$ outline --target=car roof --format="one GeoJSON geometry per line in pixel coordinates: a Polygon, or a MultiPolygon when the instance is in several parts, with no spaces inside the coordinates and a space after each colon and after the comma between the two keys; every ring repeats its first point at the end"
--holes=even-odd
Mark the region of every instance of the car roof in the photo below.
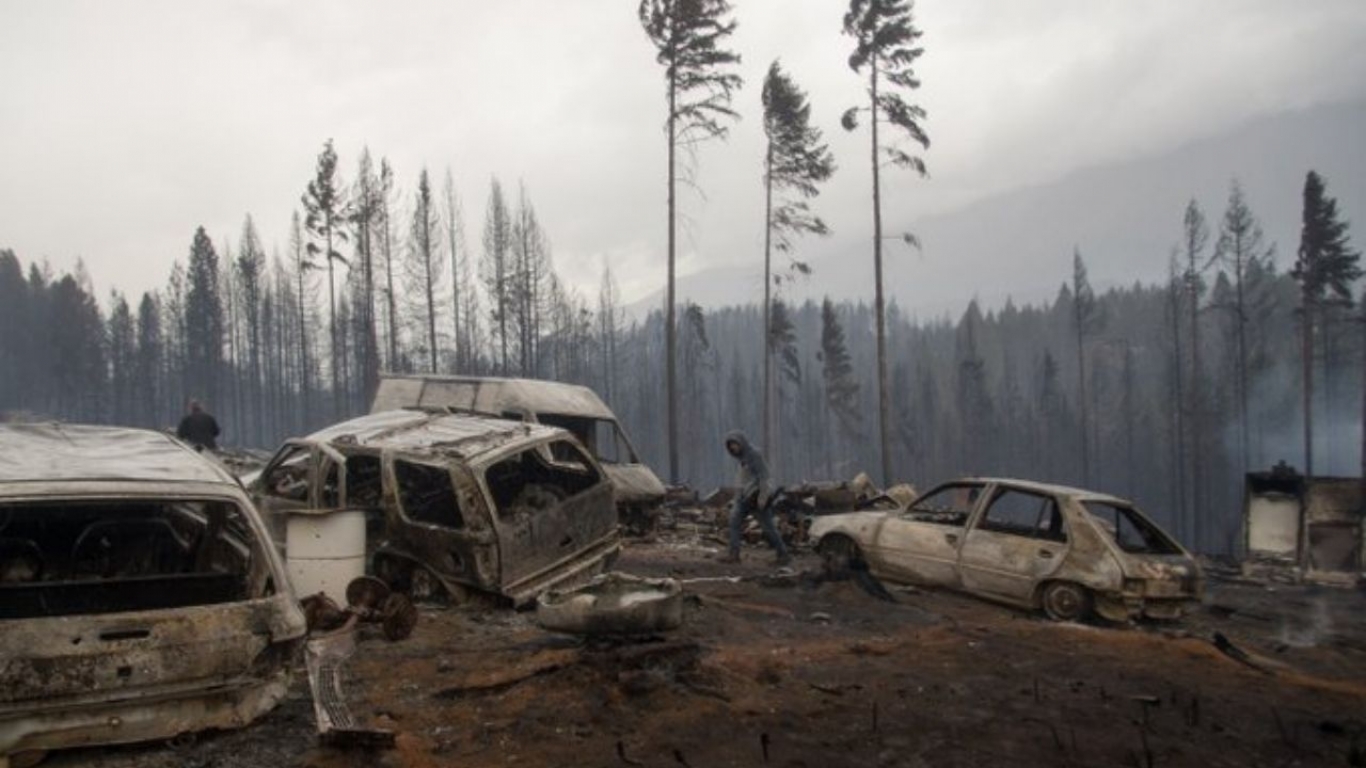
{"type": "Polygon", "coordinates": [[[957,483],[994,483],[1034,492],[1046,494],[1072,496],[1084,501],[1100,501],[1131,505],[1129,501],[1112,495],[1065,485],[1002,477],[973,477],[958,478],[941,484],[942,485],[957,483]]]}
{"type": "Polygon", "coordinates": [[[103,481],[125,481],[218,483],[237,487],[237,483],[227,471],[178,440],[164,433],[134,428],[51,422],[0,424],[0,483],[103,481]]]}
{"type": "Polygon", "coordinates": [[[455,455],[468,459],[511,445],[536,443],[545,438],[568,434],[565,430],[542,425],[470,414],[437,412],[414,409],[402,409],[366,415],[332,425],[307,437],[306,441],[330,444],[340,449],[352,446],[373,449],[394,449],[406,452],[455,455]]]}
{"type": "Polygon", "coordinates": [[[419,375],[383,374],[374,406],[384,409],[408,406],[447,406],[499,414],[511,409],[522,409],[539,414],[565,414],[584,417],[615,420],[614,414],[592,389],[581,385],[533,379],[442,375],[419,375]]]}

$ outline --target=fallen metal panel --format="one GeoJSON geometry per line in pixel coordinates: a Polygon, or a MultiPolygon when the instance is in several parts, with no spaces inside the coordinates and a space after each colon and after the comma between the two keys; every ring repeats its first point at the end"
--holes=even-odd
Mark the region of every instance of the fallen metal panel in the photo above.
{"type": "Polygon", "coordinates": [[[306,664],[313,697],[318,733],[322,742],[331,746],[344,747],[393,748],[396,734],[386,729],[370,728],[359,725],[346,703],[342,682],[342,673],[345,662],[355,652],[355,620],[353,616],[340,630],[309,638],[306,647],[306,664]]]}

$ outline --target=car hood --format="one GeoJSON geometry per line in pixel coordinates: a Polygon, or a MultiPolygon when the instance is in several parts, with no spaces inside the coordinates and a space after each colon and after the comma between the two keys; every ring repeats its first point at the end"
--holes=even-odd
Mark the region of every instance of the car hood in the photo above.
{"type": "Polygon", "coordinates": [[[666,493],[663,484],[650,468],[642,464],[603,464],[603,468],[613,486],[617,503],[635,504],[644,503],[648,504],[661,501],[666,493]]]}

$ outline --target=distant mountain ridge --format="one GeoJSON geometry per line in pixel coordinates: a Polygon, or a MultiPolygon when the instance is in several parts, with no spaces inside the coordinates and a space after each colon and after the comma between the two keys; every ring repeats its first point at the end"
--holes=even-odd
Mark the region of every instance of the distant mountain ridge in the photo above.
{"type": "MultiPolygon", "coordinates": [[[[1165,281],[1169,254],[1179,239],[1185,205],[1194,197],[1205,211],[1214,245],[1232,178],[1238,178],[1269,242],[1277,243],[1277,268],[1287,269],[1298,245],[1301,194],[1305,173],[1312,168],[1323,174],[1344,218],[1352,222],[1352,245],[1366,247],[1366,102],[1317,107],[1254,119],[1227,133],[1193,142],[1164,154],[1080,170],[1051,183],[1016,189],[978,201],[950,213],[907,222],[888,217],[887,232],[916,231],[925,247],[919,255],[895,244],[885,250],[888,292],[908,314],[924,318],[958,314],[974,296],[986,307],[1001,306],[1009,296],[1019,305],[1051,299],[1070,274],[1073,246],[1079,247],[1096,288],[1165,281]]],[[[837,300],[872,300],[872,269],[865,236],[849,235],[812,261],[813,278],[795,283],[788,293],[795,302],[828,295],[837,300]]],[[[678,301],[691,300],[709,308],[752,303],[763,287],[760,266],[714,268],[679,278],[678,301]]],[[[638,318],[663,304],[662,290],[630,306],[629,312],[638,318]]]]}

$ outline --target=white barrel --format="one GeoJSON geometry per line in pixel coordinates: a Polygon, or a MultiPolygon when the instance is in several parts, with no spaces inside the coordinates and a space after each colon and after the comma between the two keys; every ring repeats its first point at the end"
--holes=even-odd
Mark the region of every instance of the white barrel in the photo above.
{"type": "Polygon", "coordinates": [[[296,595],[300,599],[323,592],[340,606],[346,606],[345,590],[350,581],[365,574],[366,538],[366,519],[364,510],[343,510],[324,514],[293,514],[289,516],[286,531],[286,558],[288,574],[296,595]]]}

